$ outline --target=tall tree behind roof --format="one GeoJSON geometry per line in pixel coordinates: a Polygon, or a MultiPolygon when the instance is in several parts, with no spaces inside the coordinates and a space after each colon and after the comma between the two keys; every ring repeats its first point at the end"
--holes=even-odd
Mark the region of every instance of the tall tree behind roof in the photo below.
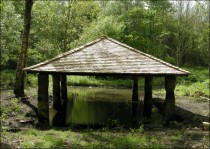
{"type": "Polygon", "coordinates": [[[33,0],[26,0],[25,2],[25,6],[24,23],[24,30],[22,38],[22,44],[20,53],[19,60],[16,72],[16,76],[14,89],[14,93],[16,97],[23,97],[24,95],[24,73],[23,68],[24,68],[26,64],[27,54],[28,44],[29,36],[31,21],[31,15],[33,3],[33,0]]]}

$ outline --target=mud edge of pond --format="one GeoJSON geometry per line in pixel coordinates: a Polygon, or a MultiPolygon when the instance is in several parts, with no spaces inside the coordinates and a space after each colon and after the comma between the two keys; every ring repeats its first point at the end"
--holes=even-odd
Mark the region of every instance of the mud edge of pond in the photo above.
{"type": "MultiPolygon", "coordinates": [[[[180,122],[184,122],[182,121],[188,122],[192,124],[193,123],[202,125],[202,122],[205,121],[209,121],[209,116],[206,116],[195,113],[192,112],[187,109],[181,107],[177,105],[175,105],[175,120],[180,122]]],[[[160,98],[153,98],[152,102],[153,106],[155,106],[164,117],[164,100],[160,98]]]]}

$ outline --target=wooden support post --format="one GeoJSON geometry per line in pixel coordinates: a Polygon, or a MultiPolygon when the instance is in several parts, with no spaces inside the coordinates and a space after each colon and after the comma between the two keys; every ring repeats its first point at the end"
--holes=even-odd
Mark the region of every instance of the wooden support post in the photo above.
{"type": "Polygon", "coordinates": [[[67,79],[66,75],[61,75],[61,97],[62,101],[61,110],[61,115],[60,113],[61,120],[60,122],[62,126],[66,125],[66,117],[67,103],[67,79]]]}
{"type": "Polygon", "coordinates": [[[132,101],[138,101],[138,77],[134,77],[133,80],[132,94],[132,101]]]}
{"type": "Polygon", "coordinates": [[[132,94],[132,116],[134,126],[136,123],[136,119],[138,107],[138,102],[137,104],[138,98],[138,77],[134,77],[133,79],[132,94]]]}
{"type": "Polygon", "coordinates": [[[44,125],[48,126],[49,124],[49,106],[48,97],[49,97],[48,93],[48,89],[49,79],[48,74],[40,73],[38,75],[38,120],[39,124],[43,126],[44,125]]]}
{"type": "Polygon", "coordinates": [[[53,76],[52,74],[53,80],[53,108],[58,111],[60,111],[61,107],[61,103],[60,92],[60,75],[56,74],[54,74],[53,76]]]}
{"type": "Polygon", "coordinates": [[[152,76],[146,76],[145,79],[144,94],[144,111],[143,113],[144,117],[151,118],[152,108],[152,84],[153,80],[152,76]]]}
{"type": "Polygon", "coordinates": [[[174,120],[175,103],[175,98],[174,91],[176,83],[176,77],[174,76],[166,76],[165,79],[165,88],[166,92],[165,105],[165,118],[167,123],[172,120],[174,120]]]}
{"type": "Polygon", "coordinates": [[[62,101],[66,101],[67,99],[67,79],[66,75],[61,75],[61,97],[62,101]]]}

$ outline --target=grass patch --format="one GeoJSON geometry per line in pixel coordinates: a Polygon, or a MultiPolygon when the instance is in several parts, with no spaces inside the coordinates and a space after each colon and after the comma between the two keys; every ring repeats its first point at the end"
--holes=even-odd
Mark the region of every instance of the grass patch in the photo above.
{"type": "Polygon", "coordinates": [[[127,87],[125,88],[129,87],[129,89],[132,85],[132,80],[128,78],[122,79],[110,77],[103,78],[90,76],[68,76],[68,83],[66,83],[70,86],[103,86],[120,87],[127,87]]]}
{"type": "Polygon", "coordinates": [[[19,101],[20,100],[16,98],[12,98],[10,101],[10,105],[7,105],[1,106],[0,111],[0,117],[1,121],[2,119],[7,117],[8,116],[12,115],[12,114],[20,112],[21,108],[18,103],[19,101]]]}
{"type": "MultiPolygon", "coordinates": [[[[20,140],[19,144],[15,147],[24,148],[120,148],[118,149],[125,148],[159,148],[164,147],[164,138],[158,135],[152,135],[148,132],[145,131],[141,132],[137,130],[133,132],[128,130],[114,131],[109,130],[103,131],[102,129],[98,130],[94,130],[88,129],[84,131],[73,131],[69,129],[63,130],[65,129],[52,129],[43,131],[35,129],[30,129],[14,133],[2,132],[4,136],[2,139],[3,142],[8,141],[13,142],[13,146],[18,144],[15,144],[15,140],[20,140]]],[[[172,135],[167,137],[168,141],[175,142],[180,139],[174,138],[173,133],[172,135]]],[[[174,133],[175,137],[178,136],[174,133]]]]}
{"type": "Polygon", "coordinates": [[[177,85],[175,92],[178,94],[176,95],[187,96],[192,96],[194,97],[207,96],[208,98],[209,94],[209,81],[207,78],[205,81],[201,82],[197,82],[190,84],[186,85],[182,84],[177,85]]]}
{"type": "Polygon", "coordinates": [[[125,148],[172,148],[178,145],[180,146],[184,145],[179,143],[183,136],[185,132],[181,131],[164,129],[165,132],[163,136],[163,130],[157,131],[140,131],[137,129],[133,130],[127,130],[123,129],[121,130],[109,129],[103,130],[105,129],[98,129],[72,130],[68,128],[53,128],[48,130],[44,130],[32,129],[24,130],[14,133],[3,131],[2,134],[2,142],[9,143],[17,148],[120,148],[118,149],[125,148]],[[16,143],[17,140],[21,142],[16,143]]]}
{"type": "Polygon", "coordinates": [[[209,97],[209,73],[208,68],[202,67],[196,67],[192,68],[184,68],[192,73],[187,77],[178,77],[177,80],[177,85],[175,91],[177,95],[185,96],[200,97],[200,96],[209,97]]]}

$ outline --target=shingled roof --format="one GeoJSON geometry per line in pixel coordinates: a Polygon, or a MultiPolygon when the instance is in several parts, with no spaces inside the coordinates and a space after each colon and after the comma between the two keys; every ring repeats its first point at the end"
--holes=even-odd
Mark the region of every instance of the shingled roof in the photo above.
{"type": "Polygon", "coordinates": [[[43,72],[52,73],[78,74],[88,74],[86,75],[95,74],[118,75],[122,74],[133,75],[188,75],[189,72],[180,68],[163,61],[148,54],[142,52],[108,37],[102,37],[91,42],[85,45],[62,54],[54,58],[32,66],[25,68],[24,70],[31,73],[43,72]]]}

